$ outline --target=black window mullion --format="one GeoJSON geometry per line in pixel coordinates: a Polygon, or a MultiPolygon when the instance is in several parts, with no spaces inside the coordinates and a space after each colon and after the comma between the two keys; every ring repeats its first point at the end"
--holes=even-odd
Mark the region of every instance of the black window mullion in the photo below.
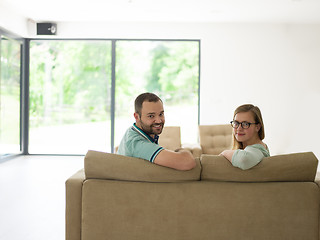
{"type": "Polygon", "coordinates": [[[29,154],[28,148],[29,136],[29,68],[30,44],[30,40],[26,39],[24,39],[22,56],[22,84],[21,88],[22,93],[21,104],[22,111],[21,112],[21,138],[22,154],[26,155],[29,154]]]}
{"type": "Polygon", "coordinates": [[[112,40],[112,47],[111,52],[112,50],[111,58],[112,56],[111,63],[111,114],[111,153],[114,153],[114,138],[115,114],[115,76],[116,68],[115,70],[116,64],[116,40],[112,40]]]}

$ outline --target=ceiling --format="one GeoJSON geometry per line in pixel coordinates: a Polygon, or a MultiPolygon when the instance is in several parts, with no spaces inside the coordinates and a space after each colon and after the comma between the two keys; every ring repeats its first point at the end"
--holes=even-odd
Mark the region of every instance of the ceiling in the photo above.
{"type": "Polygon", "coordinates": [[[320,23],[320,0],[163,0],[159,1],[153,0],[50,0],[0,0],[2,5],[20,15],[37,22],[109,22],[120,21],[141,22],[145,21],[152,22],[277,22],[300,23],[320,23]]]}

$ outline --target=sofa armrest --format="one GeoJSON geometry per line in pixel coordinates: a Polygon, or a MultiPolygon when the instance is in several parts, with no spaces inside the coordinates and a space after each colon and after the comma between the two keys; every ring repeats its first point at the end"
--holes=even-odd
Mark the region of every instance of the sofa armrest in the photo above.
{"type": "MultiPolygon", "coordinates": [[[[320,188],[320,172],[317,172],[315,177],[315,181],[320,188]]],[[[320,230],[320,229],[319,228],[319,230],[320,230]]]]}
{"type": "Polygon", "coordinates": [[[66,240],[81,240],[81,216],[82,194],[82,187],[85,177],[84,170],[82,169],[70,177],[66,182],[66,240]]]}

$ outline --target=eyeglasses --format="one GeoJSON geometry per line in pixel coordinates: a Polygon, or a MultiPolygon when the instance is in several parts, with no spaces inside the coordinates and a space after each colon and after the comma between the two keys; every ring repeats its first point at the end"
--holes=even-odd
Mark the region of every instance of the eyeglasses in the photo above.
{"type": "Polygon", "coordinates": [[[232,121],[230,122],[232,127],[234,128],[238,128],[241,124],[241,127],[244,129],[248,129],[251,125],[252,124],[259,124],[257,123],[252,123],[244,121],[245,122],[232,121]]]}

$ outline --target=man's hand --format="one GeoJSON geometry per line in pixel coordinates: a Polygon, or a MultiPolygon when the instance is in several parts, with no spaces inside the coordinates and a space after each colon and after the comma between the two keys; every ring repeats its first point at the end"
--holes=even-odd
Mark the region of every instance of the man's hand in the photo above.
{"type": "Polygon", "coordinates": [[[175,152],[190,152],[190,153],[192,152],[188,149],[182,148],[178,148],[173,151],[175,152]]]}
{"type": "Polygon", "coordinates": [[[194,158],[190,151],[182,149],[177,152],[165,149],[163,149],[156,157],[154,161],[155,164],[172,168],[179,170],[189,170],[193,169],[196,165],[195,159],[194,158]]]}

